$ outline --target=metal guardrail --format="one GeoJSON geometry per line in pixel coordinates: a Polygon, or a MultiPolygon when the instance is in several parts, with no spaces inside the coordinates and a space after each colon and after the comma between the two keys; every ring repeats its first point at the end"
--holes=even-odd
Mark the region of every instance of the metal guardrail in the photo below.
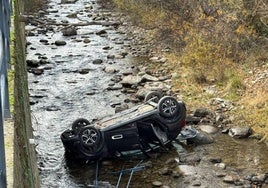
{"type": "Polygon", "coordinates": [[[12,7],[10,1],[8,0],[0,0],[0,187],[3,188],[7,188],[6,171],[5,155],[4,134],[4,119],[10,116],[9,106],[8,83],[8,78],[7,71],[10,60],[10,51],[9,47],[10,41],[10,16],[12,11],[12,7]]]}

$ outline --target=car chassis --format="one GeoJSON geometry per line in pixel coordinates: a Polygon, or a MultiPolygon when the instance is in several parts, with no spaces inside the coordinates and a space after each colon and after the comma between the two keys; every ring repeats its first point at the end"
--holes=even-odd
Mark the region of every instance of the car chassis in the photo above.
{"type": "Polygon", "coordinates": [[[111,157],[121,156],[122,153],[130,151],[140,151],[146,155],[155,148],[165,147],[175,139],[181,131],[185,124],[186,110],[184,102],[178,101],[173,97],[169,96],[160,97],[156,94],[151,94],[149,98],[147,97],[145,102],[142,104],[115,114],[115,115],[104,118],[95,122],[90,123],[87,119],[81,118],[74,121],[72,125],[72,129],[65,130],[61,135],[61,139],[65,148],[66,153],[70,154],[76,158],[81,159],[89,160],[93,161],[111,157]]]}

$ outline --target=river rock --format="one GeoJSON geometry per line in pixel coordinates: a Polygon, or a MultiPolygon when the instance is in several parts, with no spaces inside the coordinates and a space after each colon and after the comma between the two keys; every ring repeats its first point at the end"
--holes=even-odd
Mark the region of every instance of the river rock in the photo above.
{"type": "Polygon", "coordinates": [[[191,153],[189,154],[181,155],[179,158],[180,163],[189,164],[196,164],[200,162],[201,160],[201,156],[198,154],[195,153],[191,154],[191,153]]]}
{"type": "Polygon", "coordinates": [[[167,62],[167,58],[161,57],[150,57],[152,58],[148,59],[154,63],[163,63],[167,62]]]}
{"type": "Polygon", "coordinates": [[[65,27],[67,28],[63,28],[62,31],[63,36],[72,36],[77,35],[77,31],[75,27],[65,27]]]}
{"type": "Polygon", "coordinates": [[[46,45],[48,45],[49,44],[47,39],[40,39],[40,42],[46,45]]]}
{"type": "Polygon", "coordinates": [[[36,60],[26,60],[27,66],[30,67],[35,67],[35,68],[39,66],[41,64],[36,60]]]}
{"type": "Polygon", "coordinates": [[[93,64],[102,64],[103,62],[103,60],[101,59],[95,59],[94,61],[93,59],[93,64]]]}
{"type": "Polygon", "coordinates": [[[197,125],[201,120],[201,118],[192,116],[193,115],[187,115],[186,118],[186,124],[189,125],[197,125]]]}
{"type": "Polygon", "coordinates": [[[268,174],[258,174],[260,175],[252,176],[251,181],[257,183],[261,183],[265,182],[266,179],[268,179],[268,174]]]}
{"type": "Polygon", "coordinates": [[[161,169],[159,169],[158,173],[161,175],[171,175],[172,173],[172,169],[168,168],[169,167],[165,167],[161,169]]]}
{"type": "Polygon", "coordinates": [[[107,34],[107,31],[105,30],[99,30],[101,31],[97,31],[96,34],[97,35],[102,35],[107,34]]]}
{"type": "Polygon", "coordinates": [[[138,84],[142,81],[142,78],[139,76],[130,75],[123,77],[123,78],[121,82],[122,85],[125,86],[137,85],[138,84]]]}
{"type": "Polygon", "coordinates": [[[78,0],[61,0],[61,4],[72,4],[76,2],[78,0]]]}
{"type": "Polygon", "coordinates": [[[124,87],[120,84],[115,84],[112,86],[110,86],[106,89],[110,91],[113,90],[119,90],[123,88],[124,87]]]}
{"type": "Polygon", "coordinates": [[[92,41],[88,38],[86,38],[82,41],[85,43],[86,43],[86,44],[91,42],[92,41]]]}
{"type": "Polygon", "coordinates": [[[196,136],[193,138],[189,138],[187,141],[191,143],[193,143],[197,145],[210,144],[214,142],[213,138],[206,133],[199,131],[201,132],[198,132],[196,136]]]}
{"type": "Polygon", "coordinates": [[[205,108],[199,108],[195,110],[194,115],[196,117],[202,117],[200,118],[205,117],[211,114],[211,111],[205,108]]]}
{"type": "Polygon", "coordinates": [[[186,176],[198,174],[197,173],[196,167],[189,165],[180,165],[178,166],[180,171],[180,173],[181,171],[183,175],[186,176]]]}
{"type": "Polygon", "coordinates": [[[146,82],[143,87],[148,91],[158,91],[167,92],[171,90],[171,86],[169,84],[162,82],[158,82],[158,81],[156,82],[146,82]]]}
{"type": "Polygon", "coordinates": [[[201,182],[199,180],[195,180],[192,182],[192,186],[197,187],[201,186],[201,182]]]}
{"type": "Polygon", "coordinates": [[[104,71],[107,73],[111,73],[109,74],[117,72],[118,70],[115,68],[111,66],[108,66],[104,68],[104,71]]]}
{"type": "Polygon", "coordinates": [[[151,81],[156,82],[154,81],[158,81],[158,78],[155,77],[148,74],[146,74],[142,76],[142,82],[151,81]]]}
{"type": "Polygon", "coordinates": [[[233,184],[236,180],[236,178],[230,175],[228,175],[224,177],[223,182],[233,184]]]}
{"type": "Polygon", "coordinates": [[[56,42],[55,40],[55,45],[58,46],[62,46],[66,45],[66,41],[61,40],[57,40],[56,42]]]}
{"type": "Polygon", "coordinates": [[[53,106],[50,106],[46,107],[46,111],[57,111],[61,110],[60,107],[52,105],[53,106]]]}
{"type": "Polygon", "coordinates": [[[224,163],[216,163],[214,166],[222,169],[226,169],[226,164],[224,163]]]}
{"type": "Polygon", "coordinates": [[[130,107],[126,104],[123,104],[115,106],[115,113],[117,113],[125,110],[129,108],[130,107]]]}
{"type": "Polygon", "coordinates": [[[155,187],[160,187],[164,184],[162,182],[158,181],[154,181],[153,183],[152,181],[152,186],[155,187]]]}
{"type": "Polygon", "coordinates": [[[218,132],[218,130],[215,126],[209,125],[200,125],[202,126],[198,126],[200,130],[209,134],[213,134],[218,132]]]}
{"type": "Polygon", "coordinates": [[[42,75],[44,73],[44,69],[42,68],[34,68],[30,69],[29,73],[30,72],[36,75],[42,75]]]}
{"type": "Polygon", "coordinates": [[[109,46],[105,46],[101,49],[105,50],[109,50],[113,48],[109,46]]]}
{"type": "Polygon", "coordinates": [[[238,138],[246,138],[251,135],[252,131],[250,127],[246,126],[235,126],[237,127],[233,127],[229,129],[229,134],[231,137],[238,138]]]}
{"type": "Polygon", "coordinates": [[[91,69],[88,68],[84,68],[77,71],[81,74],[88,74],[91,69]]]}
{"type": "Polygon", "coordinates": [[[212,163],[221,163],[222,161],[222,159],[220,158],[212,158],[208,160],[212,163]]]}

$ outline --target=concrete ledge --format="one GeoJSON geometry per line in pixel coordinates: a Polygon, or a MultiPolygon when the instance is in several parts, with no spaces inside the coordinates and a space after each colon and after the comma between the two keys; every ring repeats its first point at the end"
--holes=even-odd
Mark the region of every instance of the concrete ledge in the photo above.
{"type": "Polygon", "coordinates": [[[14,157],[14,150],[13,152],[14,146],[13,147],[14,141],[14,123],[12,119],[6,119],[4,123],[4,133],[5,147],[6,165],[7,183],[7,188],[13,188],[13,175],[14,157]]]}

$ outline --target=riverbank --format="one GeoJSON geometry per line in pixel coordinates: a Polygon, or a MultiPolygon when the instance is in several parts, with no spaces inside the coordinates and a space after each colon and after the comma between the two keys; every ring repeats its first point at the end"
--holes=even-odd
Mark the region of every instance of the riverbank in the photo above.
{"type": "Polygon", "coordinates": [[[172,90],[177,92],[185,100],[189,107],[197,107],[201,106],[210,108],[210,98],[217,97],[230,101],[235,105],[235,109],[225,112],[232,117],[234,125],[249,126],[253,129],[255,137],[260,139],[268,144],[268,84],[267,27],[264,23],[268,19],[262,19],[262,15],[261,10],[267,8],[267,3],[260,4],[246,1],[231,1],[227,4],[218,1],[189,3],[190,2],[166,2],[166,3],[150,1],[113,1],[101,0],[105,3],[110,6],[109,2],[113,2],[117,8],[121,11],[130,22],[126,24],[131,35],[136,38],[137,49],[146,55],[151,56],[157,56],[154,62],[150,64],[151,70],[156,73],[161,73],[166,72],[169,74],[174,75],[172,79],[172,90]],[[244,18],[253,16],[251,11],[256,9],[259,13],[252,22],[244,18]],[[241,14],[246,14],[240,18],[241,14]],[[161,63],[161,59],[166,60],[161,63]],[[261,22],[257,21],[261,18],[261,22]]]}

